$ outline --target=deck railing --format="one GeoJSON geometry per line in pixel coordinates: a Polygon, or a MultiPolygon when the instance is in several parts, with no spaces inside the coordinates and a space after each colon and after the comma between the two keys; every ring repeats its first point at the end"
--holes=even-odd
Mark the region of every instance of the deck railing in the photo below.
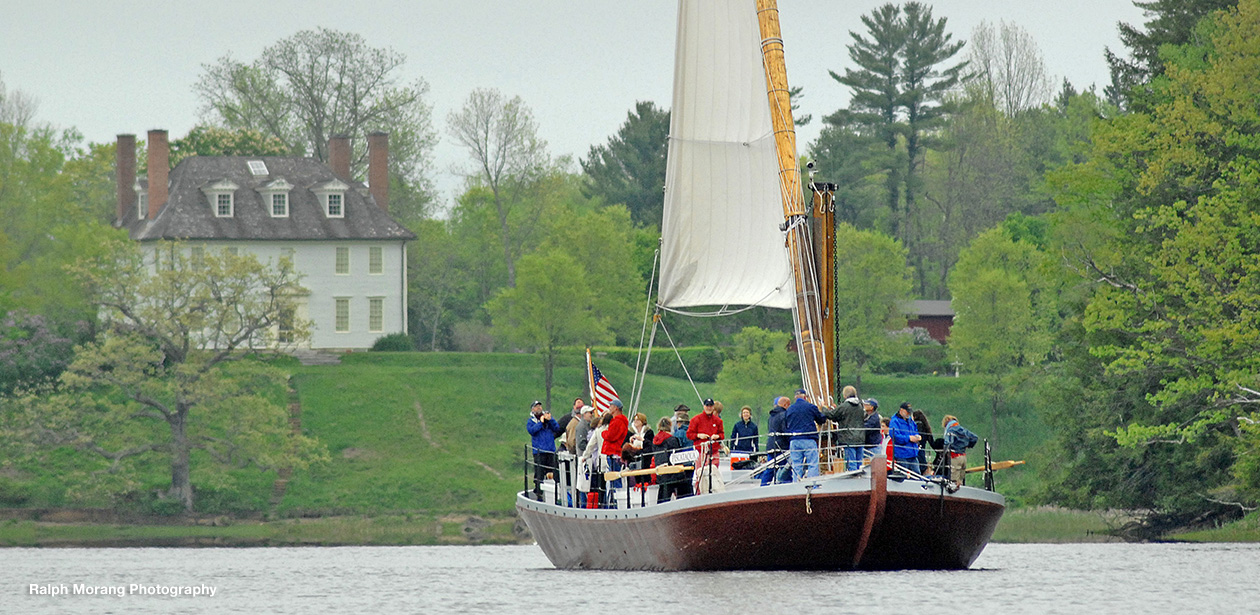
{"type": "MultiPolygon", "coordinates": [[[[648,498],[648,489],[656,484],[654,475],[623,477],[605,484],[603,473],[612,469],[605,467],[602,454],[590,465],[591,492],[600,493],[595,502],[589,502],[581,498],[582,492],[577,489],[578,473],[582,465],[577,457],[562,450],[554,456],[556,464],[543,466],[543,472],[552,478],[549,502],[560,506],[580,508],[614,508],[622,498],[616,496],[617,490],[623,490],[625,507],[646,506],[656,498],[648,498]]],[[[806,432],[820,441],[820,466],[827,464],[825,474],[861,472],[889,444],[886,439],[879,445],[843,445],[834,443],[839,429],[806,432]],[[860,448],[861,458],[860,467],[856,470],[849,469],[844,453],[845,448],[860,448]]],[[[752,471],[731,483],[762,478],[764,472],[773,472],[771,483],[792,482],[793,478],[789,463],[789,450],[769,447],[766,451],[754,451],[748,455],[753,464],[752,471]]],[[[938,456],[925,471],[908,467],[889,458],[890,478],[939,482],[948,480],[949,462],[948,452],[933,448],[928,448],[938,456]]],[[[677,448],[646,450],[629,464],[617,459],[621,470],[639,470],[651,468],[658,453],[666,452],[673,453],[696,450],[692,445],[677,448]]],[[[536,470],[534,455],[530,445],[526,445],[523,469],[523,494],[532,494],[531,482],[536,470]]],[[[994,492],[994,484],[990,443],[985,439],[984,444],[984,489],[994,492]]],[[[771,440],[777,436],[790,437],[801,433],[767,433],[771,440]]],[[[685,480],[691,480],[695,468],[688,468],[685,480]]],[[[725,449],[729,440],[713,441],[725,449]]],[[[712,465],[706,464],[699,470],[703,473],[712,465]]],[[[855,429],[865,435],[866,429],[855,429]]]]}

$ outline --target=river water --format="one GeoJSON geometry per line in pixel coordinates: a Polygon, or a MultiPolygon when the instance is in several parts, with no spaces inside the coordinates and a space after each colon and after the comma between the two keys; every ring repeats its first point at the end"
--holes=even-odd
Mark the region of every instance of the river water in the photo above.
{"type": "Polygon", "coordinates": [[[1260,544],[1106,544],[1022,545],[990,544],[970,571],[942,572],[752,572],[674,573],[571,571],[555,570],[535,546],[203,549],[0,549],[0,614],[81,613],[273,613],[277,614],[356,613],[530,613],[552,611],[574,613],[865,613],[916,614],[1011,613],[1224,614],[1260,612],[1260,544]],[[192,587],[203,595],[187,595],[192,587]]]}

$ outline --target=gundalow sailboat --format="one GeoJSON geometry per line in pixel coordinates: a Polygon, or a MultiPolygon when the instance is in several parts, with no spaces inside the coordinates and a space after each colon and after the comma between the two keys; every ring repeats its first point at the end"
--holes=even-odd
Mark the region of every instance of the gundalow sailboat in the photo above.
{"type": "MultiPolygon", "coordinates": [[[[804,390],[819,407],[835,405],[834,320],[829,318],[834,298],[834,220],[830,185],[810,183],[813,203],[804,204],[775,0],[680,0],[657,310],[662,311],[763,306],[792,310],[804,390]]],[[[801,569],[957,569],[969,567],[988,542],[1004,510],[1004,498],[992,490],[991,468],[986,475],[986,489],[962,487],[889,468],[882,453],[858,470],[762,486],[752,470],[731,470],[727,459],[720,468],[725,490],[657,503],[655,489],[613,489],[611,508],[579,508],[570,464],[563,464],[542,490],[549,496],[537,502],[527,488],[518,494],[516,508],[550,561],[559,568],[640,570],[801,569]]]]}

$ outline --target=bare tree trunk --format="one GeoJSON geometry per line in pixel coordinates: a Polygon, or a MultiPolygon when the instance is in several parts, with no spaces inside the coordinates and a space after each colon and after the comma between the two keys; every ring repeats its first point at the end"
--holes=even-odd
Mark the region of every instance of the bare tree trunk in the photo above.
{"type": "Polygon", "coordinates": [[[555,349],[549,345],[544,352],[544,368],[545,394],[544,407],[547,412],[551,412],[551,396],[553,380],[555,349]]]}
{"type": "Polygon", "coordinates": [[[193,494],[190,477],[190,445],[186,431],[188,409],[182,405],[168,419],[172,437],[171,450],[171,486],[169,495],[182,503],[186,512],[191,513],[193,509],[193,494]]]}
{"type": "Polygon", "coordinates": [[[516,273],[515,266],[511,251],[511,234],[508,226],[507,213],[504,209],[497,187],[494,191],[495,204],[499,219],[501,239],[503,246],[509,288],[515,288],[516,273]]]}

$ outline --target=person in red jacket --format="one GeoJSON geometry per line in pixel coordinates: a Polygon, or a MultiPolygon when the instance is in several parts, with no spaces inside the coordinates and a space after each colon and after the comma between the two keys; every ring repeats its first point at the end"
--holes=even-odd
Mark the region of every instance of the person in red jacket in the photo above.
{"type": "Polygon", "coordinates": [[[720,445],[725,433],[722,419],[717,414],[717,404],[711,399],[704,399],[703,404],[703,412],[691,421],[686,436],[694,442],[700,456],[696,463],[696,476],[697,486],[696,493],[710,493],[715,487],[720,490],[720,478],[717,474],[719,459],[720,445]]]}
{"type": "MultiPolygon", "coordinates": [[[[610,402],[610,412],[613,418],[603,435],[603,443],[601,449],[601,453],[605,458],[607,468],[611,471],[618,471],[622,470],[621,454],[628,432],[629,421],[624,414],[622,402],[615,399],[610,402]]],[[[618,479],[609,483],[606,506],[615,508],[615,489],[622,487],[622,479],[618,479]]]]}

